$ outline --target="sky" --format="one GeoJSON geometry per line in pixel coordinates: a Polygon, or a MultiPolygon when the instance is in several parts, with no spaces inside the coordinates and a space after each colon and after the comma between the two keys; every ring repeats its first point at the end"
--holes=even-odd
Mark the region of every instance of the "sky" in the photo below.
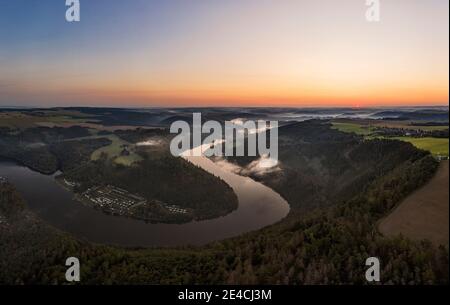
{"type": "Polygon", "coordinates": [[[178,106],[292,106],[296,107],[438,105],[448,105],[449,57],[449,0],[380,0],[380,22],[367,22],[366,17],[366,0],[215,0],[81,0],[81,22],[68,23],[65,19],[65,0],[0,0],[0,106],[119,106],[141,107],[178,106]]]}

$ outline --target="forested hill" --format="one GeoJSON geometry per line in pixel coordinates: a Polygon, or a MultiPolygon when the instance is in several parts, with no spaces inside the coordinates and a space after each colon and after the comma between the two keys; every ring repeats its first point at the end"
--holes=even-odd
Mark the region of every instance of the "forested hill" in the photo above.
{"type": "MultiPolygon", "coordinates": [[[[389,140],[366,140],[362,137],[355,134],[341,132],[332,128],[328,122],[318,120],[295,123],[279,128],[279,170],[269,171],[262,174],[258,171],[254,172],[248,169],[253,159],[237,158],[230,159],[243,168],[243,173],[249,175],[253,178],[262,182],[274,189],[287,199],[294,211],[297,209],[308,210],[319,207],[328,206],[350,199],[366,188],[375,178],[384,176],[395,168],[407,162],[411,163],[428,156],[428,152],[418,150],[409,143],[389,140]]],[[[430,167],[425,170],[428,172],[434,172],[437,166],[432,161],[430,167]]]]}
{"type": "MultiPolygon", "coordinates": [[[[403,143],[378,141],[369,142],[333,131],[326,124],[304,123],[281,130],[280,160],[283,167],[293,172],[293,177],[300,177],[292,181],[288,188],[274,180],[266,180],[290,201],[293,208],[288,218],[273,226],[232,239],[216,242],[204,247],[165,249],[124,249],[92,244],[80,241],[46,226],[25,210],[18,213],[26,213],[27,217],[13,217],[2,215],[5,220],[0,227],[0,241],[2,248],[0,255],[0,283],[64,283],[65,259],[70,256],[78,257],[82,263],[82,283],[132,284],[218,284],[222,283],[243,284],[365,284],[366,258],[374,256],[381,259],[381,284],[425,284],[448,283],[448,249],[441,248],[437,249],[428,241],[414,242],[401,237],[389,238],[377,233],[376,222],[406,196],[429,180],[436,170],[437,163],[430,155],[403,143]],[[301,206],[306,202],[296,192],[301,191],[304,181],[319,181],[319,173],[329,176],[326,183],[319,184],[316,190],[304,194],[316,198],[319,208],[301,206]],[[307,158],[315,165],[308,168],[311,178],[298,174],[301,162],[306,162],[307,158]],[[353,167],[348,173],[344,172],[338,160],[353,167]],[[320,190],[326,190],[326,185],[331,185],[333,190],[319,198],[320,190]],[[327,142],[330,146],[323,153],[319,153],[319,147],[325,148],[327,142]],[[350,189],[347,195],[343,195],[345,189],[350,189]],[[333,134],[340,138],[335,142],[333,134]],[[364,170],[365,174],[356,174],[364,170]]],[[[1,206],[14,205],[17,197],[13,188],[2,186],[1,206]]]]}

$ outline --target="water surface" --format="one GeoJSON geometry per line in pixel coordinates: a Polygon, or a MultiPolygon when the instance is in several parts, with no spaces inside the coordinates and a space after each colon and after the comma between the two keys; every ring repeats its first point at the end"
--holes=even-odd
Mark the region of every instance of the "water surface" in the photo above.
{"type": "Polygon", "coordinates": [[[89,207],[83,205],[73,199],[73,194],[62,187],[55,181],[54,176],[43,175],[10,161],[0,160],[0,176],[5,176],[12,182],[23,195],[31,209],[44,220],[54,226],[64,231],[69,232],[80,238],[99,243],[112,244],[124,246],[155,246],[200,245],[213,241],[235,236],[270,225],[284,218],[289,213],[289,207],[286,201],[278,194],[271,189],[249,178],[234,174],[230,168],[219,166],[205,157],[184,157],[189,161],[201,167],[205,170],[221,178],[232,187],[238,197],[239,205],[237,210],[223,217],[210,220],[194,222],[183,224],[148,224],[142,221],[127,218],[108,215],[89,207]]]}

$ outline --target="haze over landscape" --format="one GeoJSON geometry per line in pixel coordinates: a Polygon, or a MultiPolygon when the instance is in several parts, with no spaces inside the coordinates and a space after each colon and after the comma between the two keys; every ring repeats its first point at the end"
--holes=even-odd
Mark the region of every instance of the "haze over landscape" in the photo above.
{"type": "Polygon", "coordinates": [[[363,0],[284,1],[256,0],[237,1],[182,0],[168,1],[138,0],[132,1],[102,0],[81,2],[81,23],[68,23],[65,19],[65,1],[16,0],[0,2],[0,104],[4,106],[138,106],[353,106],[448,105],[448,0],[405,0],[381,1],[381,22],[368,22],[365,18],[366,6],[363,0]]]}

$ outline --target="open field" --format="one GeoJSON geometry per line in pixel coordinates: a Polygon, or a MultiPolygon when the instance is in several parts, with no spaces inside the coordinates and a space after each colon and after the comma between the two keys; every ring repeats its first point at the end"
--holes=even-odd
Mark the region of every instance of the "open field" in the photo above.
{"type": "Polygon", "coordinates": [[[430,151],[435,156],[449,156],[449,138],[420,137],[412,137],[406,136],[388,137],[380,136],[375,134],[375,130],[377,127],[398,128],[420,130],[428,131],[448,129],[448,126],[412,126],[410,122],[399,121],[389,122],[373,120],[340,120],[332,122],[332,128],[342,131],[342,132],[353,133],[363,136],[367,139],[382,138],[392,139],[409,142],[419,149],[430,151]]]}
{"type": "Polygon", "coordinates": [[[395,137],[394,139],[409,142],[418,148],[429,151],[436,156],[449,156],[449,138],[435,138],[427,137],[423,138],[405,137],[395,137]]]}
{"type": "Polygon", "coordinates": [[[108,158],[113,159],[116,163],[128,166],[143,159],[133,151],[133,145],[121,139],[115,135],[110,135],[108,136],[102,136],[111,140],[113,142],[109,145],[101,148],[97,150],[92,154],[91,159],[94,160],[98,160],[103,152],[108,155],[108,158]],[[129,153],[129,155],[122,155],[122,151],[123,151],[126,146],[129,153]]]}
{"type": "Polygon", "coordinates": [[[364,125],[356,123],[344,122],[333,122],[332,124],[332,128],[344,132],[351,133],[355,133],[359,135],[363,135],[366,136],[371,135],[373,131],[373,127],[368,125],[364,125]]]}
{"type": "Polygon", "coordinates": [[[443,161],[435,177],[426,185],[409,196],[388,216],[379,223],[379,230],[383,235],[392,236],[401,234],[412,239],[420,240],[425,239],[431,240],[435,245],[444,244],[449,245],[449,190],[448,186],[449,180],[449,161],[443,161]]]}

